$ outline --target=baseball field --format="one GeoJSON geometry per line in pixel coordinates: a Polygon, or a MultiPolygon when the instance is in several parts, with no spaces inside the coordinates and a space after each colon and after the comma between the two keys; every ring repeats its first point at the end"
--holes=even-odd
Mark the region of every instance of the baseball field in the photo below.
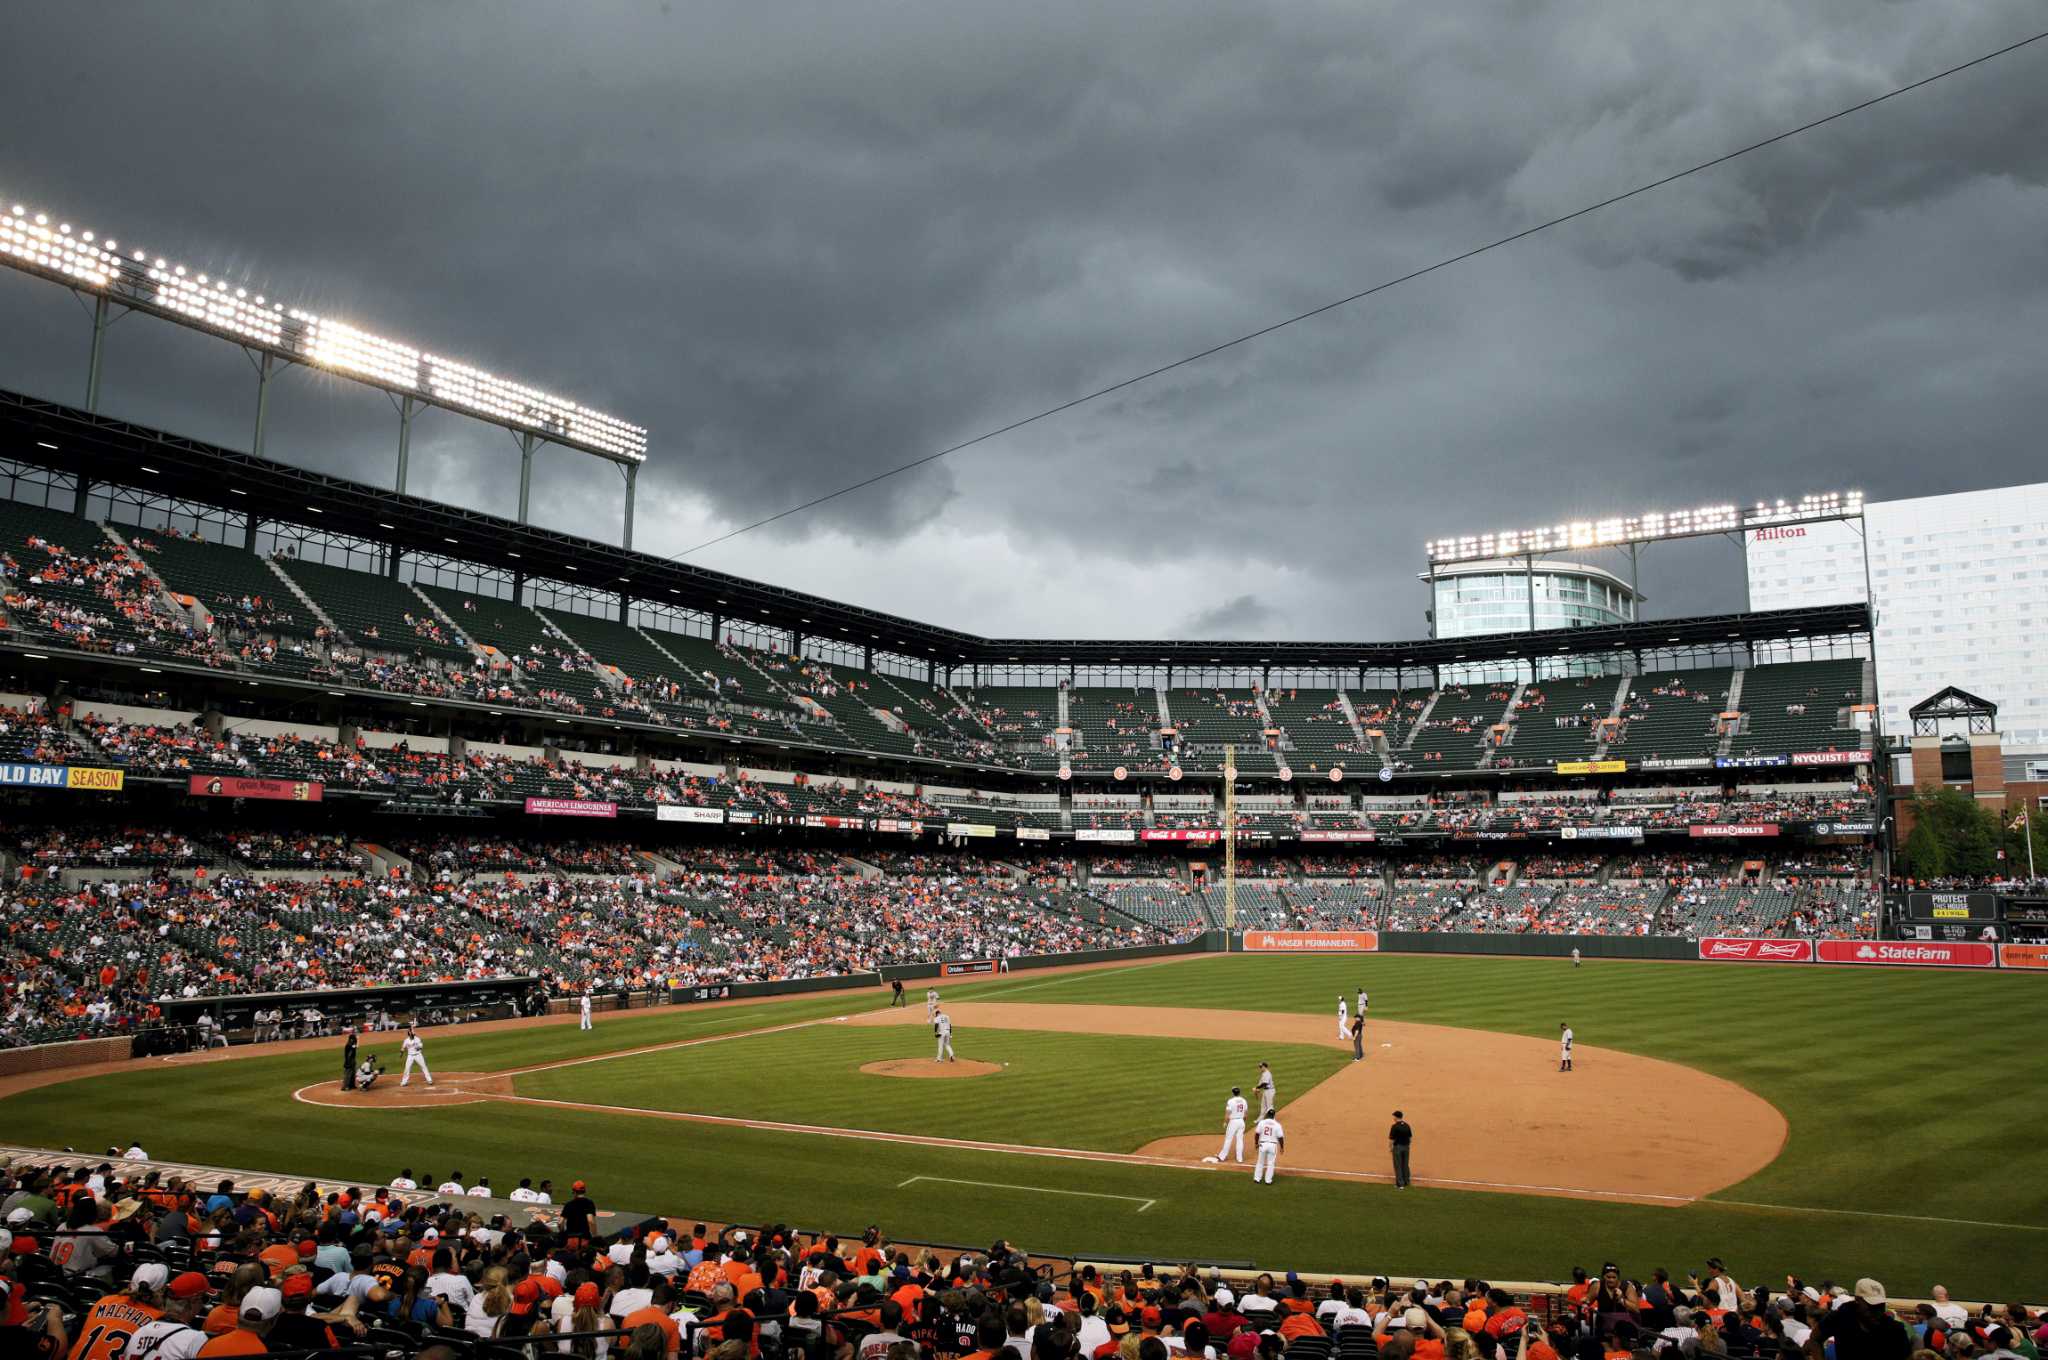
{"type": "MultiPolygon", "coordinates": [[[[339,1044],[151,1061],[51,1084],[0,1087],[0,1128],[11,1142],[95,1150],[137,1139],[159,1158],[381,1184],[399,1170],[489,1178],[501,1194],[522,1176],[589,1179],[600,1205],[730,1221],[782,1220],[849,1231],[875,1221],[900,1238],[983,1244],[999,1235],[1045,1253],[1254,1262],[1262,1266],[1543,1280],[1609,1258],[1635,1273],[1723,1256],[1742,1281],[1875,1275],[1904,1295],[1942,1281],[1960,1296],[2001,1299],[2037,1287],[2048,1248],[2048,1151],[2035,1126],[2048,989],[2031,975],[1907,970],[1395,955],[1310,958],[1213,955],[946,985],[960,1063],[936,1066],[919,983],[901,1010],[879,989],[752,1004],[620,1012],[582,1033],[573,1019],[428,1033],[437,1087],[351,1096],[335,1090],[339,1044]],[[1230,1086],[1252,1090],[1260,1060],[1272,1064],[1288,1139],[1278,1184],[1254,1187],[1246,1167],[1213,1164],[1230,1086]],[[1415,1127],[1414,1188],[1396,1192],[1387,1179],[1385,1131],[1397,1106],[1415,1127]],[[1364,1062],[1337,1036],[1335,1005],[1362,986],[1372,993],[1364,1062]],[[1576,1072],[1557,1072],[1558,1024],[1577,1032],[1576,1072]]],[[[396,1035],[365,1045],[397,1070],[396,1035]]]]}

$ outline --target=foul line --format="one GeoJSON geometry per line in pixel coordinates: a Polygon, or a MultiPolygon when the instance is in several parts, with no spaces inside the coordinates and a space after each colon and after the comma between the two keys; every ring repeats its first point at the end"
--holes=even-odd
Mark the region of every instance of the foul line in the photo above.
{"type": "MultiPolygon", "coordinates": [[[[1153,1155],[994,1142],[790,1122],[492,1093],[486,1099],[597,1113],[621,1113],[749,1130],[811,1135],[923,1147],[1125,1165],[1139,1165],[1200,1172],[1225,1172],[1229,1167],[1153,1155]]],[[[1508,1192],[1544,1193],[1635,1202],[1693,1204],[1697,1197],[1474,1179],[1414,1177],[1417,1185],[1474,1188],[1508,1192]]],[[[1380,1183],[1391,1182],[1391,1174],[1343,1169],[1306,1167],[1285,1169],[1279,1174],[1380,1183]]]]}
{"type": "Polygon", "coordinates": [[[1144,1213],[1159,1201],[1149,1198],[1006,1183],[989,1182],[936,1176],[916,1175],[898,1183],[898,1190],[921,1182],[940,1183],[988,1188],[996,1188],[1041,1193],[1119,1200],[1138,1203],[1140,1207],[1133,1212],[1144,1213]]]}
{"type": "Polygon", "coordinates": [[[488,1077],[510,1077],[597,1063],[709,1044],[729,1040],[769,1035],[837,1021],[844,1017],[823,1017],[762,1028],[734,1031],[584,1057],[483,1074],[488,1077]]]}
{"type": "Polygon", "coordinates": [[[1852,1216],[2008,1230],[2048,1232],[2048,1224],[2021,1224],[1865,1210],[1800,1206],[1709,1198],[1703,1202],[1707,1204],[1775,1210],[1792,1213],[1852,1216]]]}

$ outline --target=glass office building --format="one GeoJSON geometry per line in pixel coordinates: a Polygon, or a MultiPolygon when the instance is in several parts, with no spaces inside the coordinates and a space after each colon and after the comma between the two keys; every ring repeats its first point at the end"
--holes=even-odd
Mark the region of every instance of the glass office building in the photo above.
{"type": "MultiPolygon", "coordinates": [[[[1600,568],[1574,562],[1537,560],[1532,569],[1526,560],[1490,559],[1441,567],[1423,578],[1432,590],[1432,636],[1444,638],[1630,623],[1638,619],[1641,596],[1625,579],[1600,568]]],[[[1514,678],[1514,664],[1487,667],[1447,668],[1445,678],[1465,682],[1514,678]]],[[[1545,663],[1545,674],[1597,673],[1599,666],[1594,662],[1545,663]]]]}

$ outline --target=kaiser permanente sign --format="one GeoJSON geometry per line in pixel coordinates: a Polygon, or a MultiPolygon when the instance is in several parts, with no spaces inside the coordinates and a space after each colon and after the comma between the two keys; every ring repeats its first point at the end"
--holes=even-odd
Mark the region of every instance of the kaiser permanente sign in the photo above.
{"type": "Polygon", "coordinates": [[[124,788],[125,770],[117,768],[82,767],[13,763],[0,763],[0,787],[24,787],[34,789],[59,789],[105,791],[119,791],[124,788]]]}

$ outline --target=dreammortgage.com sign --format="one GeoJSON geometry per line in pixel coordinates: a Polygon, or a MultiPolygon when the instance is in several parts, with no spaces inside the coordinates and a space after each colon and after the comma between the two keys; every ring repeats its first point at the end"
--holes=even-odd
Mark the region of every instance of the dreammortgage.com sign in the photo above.
{"type": "Polygon", "coordinates": [[[117,768],[82,767],[0,762],[0,787],[24,787],[34,789],[61,789],[99,791],[120,791],[124,788],[125,770],[117,768]]]}

